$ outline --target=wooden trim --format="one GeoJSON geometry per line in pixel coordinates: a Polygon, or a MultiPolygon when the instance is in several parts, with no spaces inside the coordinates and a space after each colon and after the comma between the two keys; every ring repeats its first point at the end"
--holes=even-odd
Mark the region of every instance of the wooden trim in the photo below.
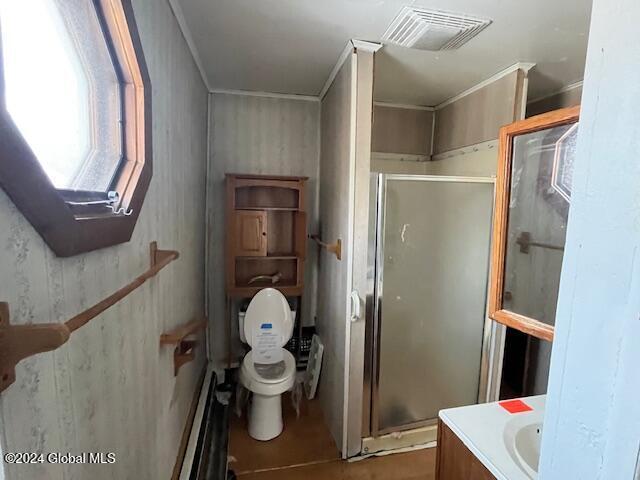
{"type": "Polygon", "coordinates": [[[6,108],[4,85],[3,63],[0,61],[0,78],[2,88],[0,92],[0,186],[57,256],[66,257],[129,241],[135,227],[152,175],[152,131],[151,86],[135,19],[131,0],[97,0],[98,4],[105,16],[105,21],[121,67],[125,84],[122,92],[125,102],[125,158],[116,187],[121,199],[120,207],[132,212],[129,216],[104,213],[92,215],[75,215],[52,184],[11,118],[6,108]]]}
{"type": "Polygon", "coordinates": [[[535,319],[509,311],[503,308],[503,301],[504,275],[507,237],[508,209],[510,193],[513,146],[513,137],[579,121],[580,105],[547,113],[516,122],[501,128],[499,135],[499,159],[496,183],[496,199],[493,220],[493,238],[491,256],[491,267],[489,301],[489,315],[493,320],[544,340],[553,341],[554,327],[543,323],[535,319]]]}

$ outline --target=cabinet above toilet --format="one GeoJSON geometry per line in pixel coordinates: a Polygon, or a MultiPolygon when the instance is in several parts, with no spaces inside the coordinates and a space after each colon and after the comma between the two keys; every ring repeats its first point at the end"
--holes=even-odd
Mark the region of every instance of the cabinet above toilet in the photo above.
{"type": "Polygon", "coordinates": [[[276,288],[286,295],[297,296],[302,294],[307,233],[305,206],[305,189],[306,177],[294,177],[227,174],[226,180],[226,287],[228,296],[236,297],[250,297],[266,286],[276,288]]]}

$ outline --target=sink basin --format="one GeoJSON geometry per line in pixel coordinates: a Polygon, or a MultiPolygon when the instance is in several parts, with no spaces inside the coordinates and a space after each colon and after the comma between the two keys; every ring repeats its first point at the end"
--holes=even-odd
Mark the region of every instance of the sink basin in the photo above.
{"type": "Polygon", "coordinates": [[[540,454],[540,448],[542,432],[542,415],[529,415],[531,416],[515,417],[506,423],[504,433],[504,440],[507,449],[512,458],[521,470],[531,479],[537,479],[538,473],[538,465],[540,454]]]}
{"type": "Polygon", "coordinates": [[[542,426],[541,422],[527,425],[519,430],[516,434],[515,439],[515,452],[522,464],[527,467],[531,471],[527,472],[531,477],[533,472],[537,477],[540,449],[542,426]]]}

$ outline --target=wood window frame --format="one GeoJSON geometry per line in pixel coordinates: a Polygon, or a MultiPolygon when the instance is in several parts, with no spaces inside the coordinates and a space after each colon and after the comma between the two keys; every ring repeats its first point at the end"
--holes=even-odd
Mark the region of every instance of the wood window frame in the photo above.
{"type": "Polygon", "coordinates": [[[496,200],[493,221],[493,238],[491,254],[491,268],[489,302],[489,317],[493,320],[512,328],[541,339],[553,342],[554,332],[554,327],[533,318],[507,310],[503,305],[503,297],[509,206],[511,183],[513,144],[514,137],[559,126],[575,123],[579,121],[580,106],[576,106],[557,110],[512,123],[500,129],[499,138],[498,168],[496,182],[496,200]]]}
{"type": "Polygon", "coordinates": [[[131,0],[93,0],[121,79],[121,94],[123,109],[124,130],[123,157],[112,189],[119,193],[119,202],[113,207],[131,214],[105,213],[104,207],[99,211],[88,210],[81,213],[72,211],[61,192],[55,188],[13,121],[6,107],[4,76],[4,64],[0,56],[0,185],[25,217],[54,252],[57,256],[66,257],[130,241],[152,176],[152,133],[151,84],[135,19],[131,0]]]}

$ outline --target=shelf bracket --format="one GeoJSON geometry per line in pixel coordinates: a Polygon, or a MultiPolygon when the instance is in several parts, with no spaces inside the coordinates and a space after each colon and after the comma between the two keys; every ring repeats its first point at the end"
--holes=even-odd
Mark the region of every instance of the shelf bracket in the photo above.
{"type": "Polygon", "coordinates": [[[68,341],[71,333],[65,324],[54,323],[21,325],[11,325],[10,318],[9,304],[5,302],[0,302],[0,393],[16,381],[15,369],[17,364],[21,361],[36,354],[51,351],[56,349],[68,341]]]}

